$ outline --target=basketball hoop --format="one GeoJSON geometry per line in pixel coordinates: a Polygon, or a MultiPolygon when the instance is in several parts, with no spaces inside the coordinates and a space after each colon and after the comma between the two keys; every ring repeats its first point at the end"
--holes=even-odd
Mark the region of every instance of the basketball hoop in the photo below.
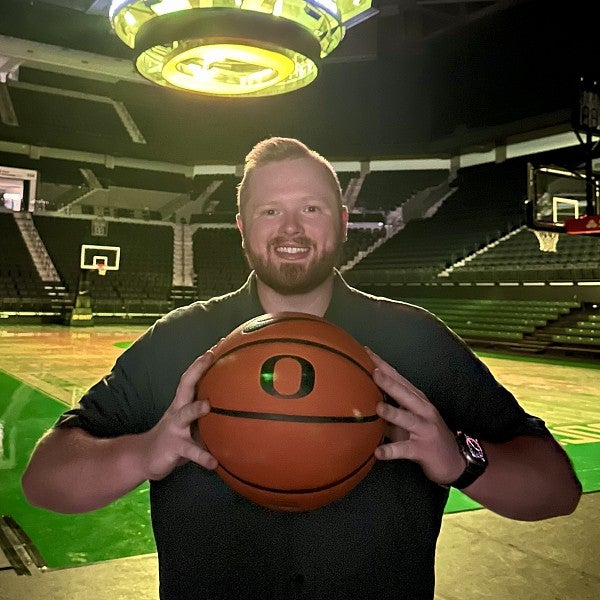
{"type": "Polygon", "coordinates": [[[107,267],[106,263],[99,262],[95,264],[99,275],[101,276],[105,276],[106,275],[107,267]]]}
{"type": "Polygon", "coordinates": [[[533,230],[533,232],[536,236],[539,242],[540,251],[545,252],[557,252],[557,245],[559,238],[559,234],[553,231],[537,230],[533,230]]]}

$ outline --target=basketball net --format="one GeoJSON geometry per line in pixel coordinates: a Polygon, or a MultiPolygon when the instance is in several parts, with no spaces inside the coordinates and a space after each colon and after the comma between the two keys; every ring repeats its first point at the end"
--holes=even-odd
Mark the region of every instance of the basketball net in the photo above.
{"type": "Polygon", "coordinates": [[[107,268],[106,264],[101,262],[99,262],[95,264],[99,275],[102,276],[103,276],[106,274],[107,268]]]}
{"type": "Polygon", "coordinates": [[[559,235],[557,232],[549,231],[537,230],[533,230],[539,242],[540,251],[545,252],[557,252],[557,244],[559,239],[559,235]]]}

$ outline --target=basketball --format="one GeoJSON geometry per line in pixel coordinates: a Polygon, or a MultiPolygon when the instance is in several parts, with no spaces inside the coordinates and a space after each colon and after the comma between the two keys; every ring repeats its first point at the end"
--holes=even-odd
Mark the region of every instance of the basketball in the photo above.
{"type": "Polygon", "coordinates": [[[316,509],[346,495],[366,476],[375,462],[374,451],[383,438],[384,424],[374,409],[384,395],[371,378],[373,363],[363,346],[346,331],[323,318],[303,313],[286,312],[259,316],[237,327],[216,346],[214,362],[197,385],[197,398],[210,402],[211,412],[199,419],[200,436],[207,449],[219,462],[216,472],[229,487],[248,499],[267,508],[284,511],[300,511],[316,509]]]}

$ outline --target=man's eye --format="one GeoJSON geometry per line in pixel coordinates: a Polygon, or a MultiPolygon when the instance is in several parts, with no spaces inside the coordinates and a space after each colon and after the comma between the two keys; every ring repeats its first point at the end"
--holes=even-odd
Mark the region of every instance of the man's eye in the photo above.
{"type": "Polygon", "coordinates": [[[306,211],[312,213],[317,212],[320,210],[318,206],[313,205],[306,207],[306,211]]]}

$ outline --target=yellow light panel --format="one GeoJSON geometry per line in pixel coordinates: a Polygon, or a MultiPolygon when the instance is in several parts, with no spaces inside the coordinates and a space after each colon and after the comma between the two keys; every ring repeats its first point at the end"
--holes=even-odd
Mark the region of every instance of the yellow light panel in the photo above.
{"type": "Polygon", "coordinates": [[[180,52],[175,52],[165,60],[162,75],[165,81],[179,88],[216,95],[236,95],[253,94],[267,87],[273,86],[291,75],[295,68],[294,61],[281,53],[254,47],[235,44],[214,44],[205,46],[196,46],[180,52]]]}
{"type": "Polygon", "coordinates": [[[188,0],[163,0],[151,5],[151,8],[154,13],[158,15],[162,15],[183,10],[190,9],[191,6],[188,0]]]}
{"type": "Polygon", "coordinates": [[[232,96],[260,96],[289,92],[307,85],[317,77],[318,69],[315,61],[328,55],[339,45],[345,34],[345,24],[370,8],[371,0],[232,0],[163,0],[152,2],[145,0],[113,0],[108,13],[115,32],[124,43],[137,50],[136,67],[143,76],[159,85],[213,95],[232,96]],[[285,37],[260,38],[251,27],[242,30],[242,34],[224,34],[201,26],[207,13],[207,22],[212,23],[216,12],[230,15],[250,15],[258,13],[273,19],[273,23],[292,23],[297,29],[292,38],[303,40],[296,46],[285,37]],[[186,31],[184,37],[196,29],[181,27],[189,17],[191,22],[197,23],[203,33],[195,33],[196,39],[180,39],[159,34],[163,24],[175,23],[175,30],[186,31]]]}

